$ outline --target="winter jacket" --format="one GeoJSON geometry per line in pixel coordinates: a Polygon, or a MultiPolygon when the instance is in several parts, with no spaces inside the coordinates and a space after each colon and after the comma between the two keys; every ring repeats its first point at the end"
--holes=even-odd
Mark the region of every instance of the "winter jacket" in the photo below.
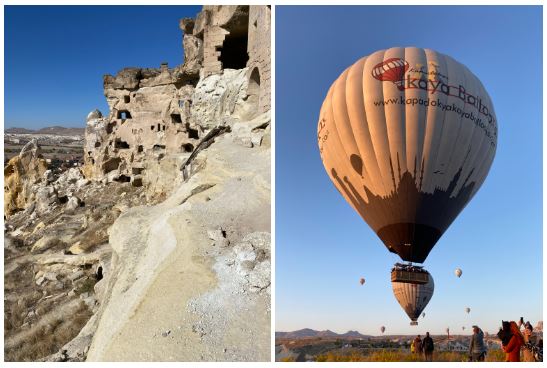
{"type": "Polygon", "coordinates": [[[423,340],[422,344],[424,352],[428,353],[433,351],[434,349],[434,343],[432,338],[430,337],[425,337],[423,340]]]}
{"type": "Polygon", "coordinates": [[[524,342],[523,338],[517,325],[514,321],[511,321],[511,330],[512,336],[507,345],[502,345],[502,349],[506,354],[506,362],[520,362],[520,349],[524,342]]]}
{"type": "Polygon", "coordinates": [[[422,353],[422,340],[417,338],[414,341],[415,351],[418,353],[422,353]]]}
{"type": "MultiPolygon", "coordinates": [[[[526,362],[535,362],[535,360],[534,355],[532,351],[524,347],[522,348],[523,354],[523,361],[526,362]]],[[[532,343],[533,345],[537,345],[537,338],[538,337],[533,334],[530,336],[526,336],[525,334],[524,339],[525,343],[532,343]]]]}
{"type": "Polygon", "coordinates": [[[480,354],[487,351],[486,344],[485,346],[484,339],[484,335],[483,331],[479,329],[478,333],[472,335],[469,350],[469,354],[480,354]]]}

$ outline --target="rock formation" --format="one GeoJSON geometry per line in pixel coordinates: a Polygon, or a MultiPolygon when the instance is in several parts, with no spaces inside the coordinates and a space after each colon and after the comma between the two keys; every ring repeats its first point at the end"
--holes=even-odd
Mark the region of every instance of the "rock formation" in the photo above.
{"type": "Polygon", "coordinates": [[[12,158],[4,168],[4,216],[8,217],[19,210],[23,210],[29,202],[33,202],[34,194],[31,189],[33,185],[41,181],[47,168],[47,163],[42,157],[38,145],[34,139],[24,146],[19,155],[12,158]]]}
{"type": "Polygon", "coordinates": [[[166,63],[156,69],[131,67],[103,77],[104,92],[110,109],[106,115],[95,109],[87,116],[83,165],[57,170],[47,168],[35,143],[30,144],[5,167],[5,214],[10,216],[5,226],[5,309],[5,351],[7,360],[92,361],[270,361],[270,219],[270,6],[205,6],[195,19],[181,19],[185,57],[182,64],[170,69],[166,63]]]}
{"type": "Polygon", "coordinates": [[[230,125],[232,121],[251,119],[270,110],[270,10],[268,6],[205,6],[195,20],[187,19],[180,20],[180,28],[184,33],[183,40],[185,59],[183,64],[171,69],[165,63],[158,69],[126,67],[115,75],[104,75],[104,92],[111,110],[105,118],[98,110],[90,113],[87,121],[84,166],[83,171],[85,176],[96,180],[129,182],[134,186],[146,186],[151,191],[161,193],[166,190],[165,183],[157,183],[159,166],[172,166],[191,156],[203,137],[213,128],[222,123],[230,125]]]}

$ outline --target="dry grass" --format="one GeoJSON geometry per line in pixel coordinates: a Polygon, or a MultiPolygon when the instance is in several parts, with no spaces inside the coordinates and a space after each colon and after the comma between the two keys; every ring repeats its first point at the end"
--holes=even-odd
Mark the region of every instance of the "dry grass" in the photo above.
{"type": "Polygon", "coordinates": [[[25,339],[21,344],[13,348],[4,351],[6,361],[35,361],[56,352],[63,346],[74,338],[91,317],[91,313],[82,301],[77,310],[68,318],[56,319],[44,326],[35,329],[29,339],[25,339]]]}
{"type": "MultiPolygon", "coordinates": [[[[398,351],[391,351],[385,350],[383,351],[374,351],[369,353],[354,351],[348,354],[332,352],[321,354],[316,357],[316,361],[321,362],[415,362],[424,361],[423,355],[413,354],[408,352],[398,351]]],[[[433,361],[440,362],[464,362],[468,361],[468,357],[467,353],[453,352],[435,352],[433,355],[433,361]]],[[[503,361],[506,359],[502,351],[489,351],[486,361],[495,362],[503,361]]]]}

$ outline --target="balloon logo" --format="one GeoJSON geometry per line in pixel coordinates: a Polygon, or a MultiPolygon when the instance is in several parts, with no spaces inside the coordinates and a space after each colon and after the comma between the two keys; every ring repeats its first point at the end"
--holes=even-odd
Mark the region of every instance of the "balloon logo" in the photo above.
{"type": "Polygon", "coordinates": [[[390,58],[374,66],[372,70],[372,76],[376,79],[382,81],[388,81],[392,82],[396,85],[399,90],[404,90],[404,76],[409,67],[408,62],[401,58],[390,58]]]}

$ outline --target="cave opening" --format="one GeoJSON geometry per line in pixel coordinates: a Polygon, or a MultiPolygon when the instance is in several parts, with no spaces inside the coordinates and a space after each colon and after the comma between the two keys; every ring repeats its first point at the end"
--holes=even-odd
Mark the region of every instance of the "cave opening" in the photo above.
{"type": "Polygon", "coordinates": [[[130,112],[127,110],[119,110],[118,113],[117,118],[123,120],[130,119],[132,118],[130,112]]]}
{"type": "Polygon", "coordinates": [[[173,124],[182,124],[181,114],[171,114],[171,120],[173,124]]]}
{"type": "Polygon", "coordinates": [[[115,144],[115,148],[122,149],[129,149],[130,147],[128,143],[120,139],[116,139],[115,144]]]}
{"type": "Polygon", "coordinates": [[[189,126],[189,124],[186,124],[186,129],[188,136],[188,138],[193,139],[199,139],[199,133],[197,129],[194,129],[189,126]]]}
{"type": "Polygon", "coordinates": [[[247,52],[248,40],[248,33],[246,28],[238,32],[234,32],[226,35],[223,43],[221,47],[217,47],[216,51],[220,51],[220,55],[219,60],[222,64],[222,69],[241,69],[245,68],[249,57],[247,52]]]}
{"type": "Polygon", "coordinates": [[[194,146],[190,143],[185,143],[187,144],[182,144],[181,149],[184,152],[192,152],[194,150],[194,146]]]}

